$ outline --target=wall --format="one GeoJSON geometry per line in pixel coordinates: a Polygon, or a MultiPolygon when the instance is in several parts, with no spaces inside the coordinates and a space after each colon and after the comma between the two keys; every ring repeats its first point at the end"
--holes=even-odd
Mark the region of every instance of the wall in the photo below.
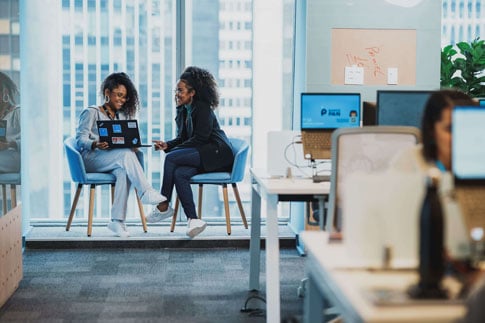
{"type": "MultiPolygon", "coordinates": [[[[306,52],[305,81],[305,92],[360,92],[362,96],[362,101],[376,101],[376,89],[412,89],[433,90],[439,88],[440,77],[441,1],[425,0],[412,7],[404,7],[392,4],[384,0],[307,0],[306,33],[306,40],[299,43],[305,45],[306,52]],[[331,69],[332,65],[331,56],[332,28],[373,29],[416,29],[416,52],[409,55],[416,55],[416,85],[411,85],[333,85],[331,79],[331,69]]],[[[299,121],[299,100],[295,97],[295,115],[299,121]]],[[[293,126],[297,126],[300,122],[295,122],[293,126]]]]}

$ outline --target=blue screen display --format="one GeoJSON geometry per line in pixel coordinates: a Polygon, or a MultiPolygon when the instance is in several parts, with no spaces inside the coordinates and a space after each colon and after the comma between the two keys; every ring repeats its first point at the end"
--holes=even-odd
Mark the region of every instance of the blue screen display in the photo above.
{"type": "Polygon", "coordinates": [[[301,129],[335,129],[343,127],[360,127],[360,108],[361,102],[359,93],[301,93],[301,129]]]}
{"type": "Polygon", "coordinates": [[[481,106],[485,106],[485,99],[479,99],[479,105],[481,106]]]}

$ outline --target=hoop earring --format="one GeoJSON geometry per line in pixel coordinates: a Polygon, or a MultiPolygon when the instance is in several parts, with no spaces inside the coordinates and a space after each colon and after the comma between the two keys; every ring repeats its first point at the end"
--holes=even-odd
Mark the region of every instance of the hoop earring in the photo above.
{"type": "Polygon", "coordinates": [[[109,103],[110,101],[110,97],[106,95],[105,96],[105,103],[109,103]]]}
{"type": "Polygon", "coordinates": [[[8,103],[10,102],[10,98],[8,93],[5,90],[2,97],[2,99],[4,103],[8,103]]]}

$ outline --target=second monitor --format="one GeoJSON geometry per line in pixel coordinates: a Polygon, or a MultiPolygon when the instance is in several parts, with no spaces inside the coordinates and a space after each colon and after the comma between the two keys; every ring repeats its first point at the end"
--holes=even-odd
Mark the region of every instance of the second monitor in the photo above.
{"type": "Polygon", "coordinates": [[[423,111],[429,97],[434,91],[415,91],[393,90],[377,90],[377,125],[398,126],[412,126],[420,128],[423,111]]]}

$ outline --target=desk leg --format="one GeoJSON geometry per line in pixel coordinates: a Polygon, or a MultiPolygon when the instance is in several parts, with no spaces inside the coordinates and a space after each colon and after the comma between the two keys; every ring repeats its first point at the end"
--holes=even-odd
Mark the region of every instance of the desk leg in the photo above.
{"type": "Polygon", "coordinates": [[[308,277],[306,289],[305,293],[304,306],[304,323],[323,322],[323,317],[324,300],[317,286],[311,273],[308,273],[308,277]]]}
{"type": "Polygon", "coordinates": [[[324,231],[325,229],[325,223],[327,219],[326,218],[327,216],[325,206],[326,197],[324,196],[318,196],[319,205],[320,215],[319,222],[320,230],[324,231]]]}
{"type": "Polygon", "coordinates": [[[266,225],[267,229],[266,250],[266,282],[267,322],[272,323],[280,323],[280,286],[279,255],[279,239],[277,209],[278,197],[275,195],[267,195],[266,201],[267,201],[266,225]]]}
{"type": "Polygon", "coordinates": [[[260,288],[259,282],[260,274],[260,265],[261,243],[261,197],[254,186],[258,184],[253,184],[252,188],[251,225],[250,250],[250,265],[249,286],[249,290],[259,290],[260,288]]]}

